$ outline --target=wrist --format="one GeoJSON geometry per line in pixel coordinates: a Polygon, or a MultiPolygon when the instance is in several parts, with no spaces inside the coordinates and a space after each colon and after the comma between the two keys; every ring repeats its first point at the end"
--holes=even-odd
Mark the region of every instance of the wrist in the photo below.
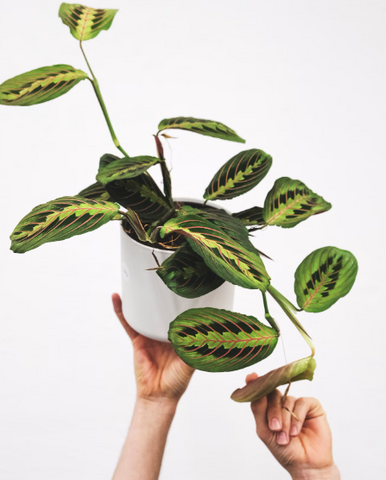
{"type": "Polygon", "coordinates": [[[315,469],[306,469],[300,470],[291,474],[292,480],[340,480],[340,473],[336,465],[334,464],[325,468],[315,469]]]}
{"type": "Polygon", "coordinates": [[[175,414],[178,402],[174,400],[166,398],[153,398],[143,397],[137,396],[136,400],[135,409],[150,414],[164,417],[173,418],[175,414]]]}

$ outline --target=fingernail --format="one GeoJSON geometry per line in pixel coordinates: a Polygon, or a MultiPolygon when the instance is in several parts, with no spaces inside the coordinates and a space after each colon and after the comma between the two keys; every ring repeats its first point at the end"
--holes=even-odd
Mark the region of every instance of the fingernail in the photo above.
{"type": "Polygon", "coordinates": [[[279,419],[273,418],[270,423],[270,426],[271,430],[280,430],[281,426],[279,421],[277,420],[279,419]]]}
{"type": "Polygon", "coordinates": [[[297,426],[293,425],[290,431],[290,435],[292,436],[297,435],[298,431],[298,430],[297,426]]]}
{"type": "Polygon", "coordinates": [[[285,432],[280,432],[277,436],[277,442],[279,445],[283,445],[287,444],[287,436],[285,432]]]}

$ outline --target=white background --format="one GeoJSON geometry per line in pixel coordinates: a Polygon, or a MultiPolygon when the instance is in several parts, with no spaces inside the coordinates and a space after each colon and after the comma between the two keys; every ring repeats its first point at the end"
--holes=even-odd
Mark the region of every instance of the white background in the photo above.
{"type": "MultiPolygon", "coordinates": [[[[298,315],[316,344],[317,368],[314,381],[292,385],[292,395],[318,397],[327,412],[333,433],[335,460],[347,480],[380,479],[385,469],[385,317],[383,311],[385,284],[384,235],[386,34],[384,26],[386,2],[373,0],[198,0],[191,2],[176,0],[108,0],[91,6],[120,9],[109,31],[84,44],[119,139],[130,155],[155,154],[153,136],[161,119],[176,116],[194,116],[222,121],[247,140],[246,146],[181,131],[165,151],[173,166],[174,195],[200,197],[212,176],[224,162],[243,149],[260,148],[272,155],[275,164],[256,190],[223,205],[234,211],[262,204],[276,177],[298,178],[333,204],[332,210],[287,230],[274,226],[258,233],[254,243],[276,261],[265,263],[276,287],[294,301],[293,274],[299,262],[315,248],[332,245],[353,251],[359,262],[359,275],[351,293],[325,313],[298,315]]],[[[0,480],[85,479],[101,480],[111,477],[129,424],[135,396],[131,345],[111,310],[110,293],[120,290],[119,224],[115,221],[92,233],[62,242],[48,244],[21,256],[9,251],[9,235],[19,220],[36,205],[64,195],[72,195],[93,182],[101,154],[116,153],[89,81],[84,81],[58,100],[29,108],[0,107],[1,236],[0,480]]],[[[180,405],[169,438],[161,478],[171,480],[289,478],[255,435],[255,425],[248,405],[232,403],[229,396],[252,370],[262,374],[285,363],[281,344],[271,357],[254,368],[223,374],[196,373],[180,405]]],[[[57,17],[59,2],[49,0],[8,2],[0,0],[0,81],[41,66],[64,63],[86,70],[77,42],[57,17]]],[[[271,307],[282,329],[288,361],[308,355],[308,347],[283,314],[271,307]]],[[[238,289],[235,310],[263,318],[259,292],[238,289]]],[[[151,294],[144,287],[143,302],[151,302],[151,294]]]]}

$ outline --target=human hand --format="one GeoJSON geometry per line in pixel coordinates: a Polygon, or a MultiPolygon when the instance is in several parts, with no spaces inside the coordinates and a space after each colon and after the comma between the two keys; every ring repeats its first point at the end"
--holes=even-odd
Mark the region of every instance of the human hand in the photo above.
{"type": "MultiPolygon", "coordinates": [[[[282,407],[280,402],[282,395],[278,389],[274,392],[258,401],[251,403],[251,408],[255,418],[257,434],[278,461],[291,475],[293,480],[308,479],[324,480],[322,479],[336,480],[340,479],[339,471],[334,464],[332,454],[332,437],[326,414],[317,399],[304,397],[297,399],[289,395],[283,405],[295,414],[298,420],[282,407]]],[[[246,380],[247,384],[258,377],[255,372],[247,376],[246,380]]]]}
{"type": "Polygon", "coordinates": [[[112,296],[114,310],[122,325],[132,341],[134,352],[134,365],[137,388],[137,399],[146,400],[176,405],[187,387],[194,371],[194,369],[185,364],[176,354],[171,344],[150,339],[136,332],[129,324],[124,317],[122,310],[122,303],[119,295],[115,292],[112,296]]]}

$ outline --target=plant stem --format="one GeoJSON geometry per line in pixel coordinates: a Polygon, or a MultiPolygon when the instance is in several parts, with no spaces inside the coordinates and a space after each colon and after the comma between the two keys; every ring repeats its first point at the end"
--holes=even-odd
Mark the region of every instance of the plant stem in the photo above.
{"type": "Polygon", "coordinates": [[[80,48],[91,74],[93,78],[91,79],[89,78],[94,90],[108,126],[111,136],[116,147],[127,157],[129,156],[121,146],[119,141],[115,133],[106,108],[99,86],[99,84],[93,72],[83,49],[82,45],[82,41],[80,41],[80,48]]]}
{"type": "Polygon", "coordinates": [[[311,356],[313,357],[315,353],[315,348],[310,337],[304,328],[295,316],[293,311],[292,311],[290,306],[295,307],[279,292],[270,284],[267,289],[270,294],[275,300],[286,314],[295,326],[306,341],[310,347],[312,352],[311,356]]]}
{"type": "Polygon", "coordinates": [[[264,306],[265,314],[265,316],[266,320],[270,323],[271,327],[275,329],[278,333],[280,333],[280,329],[273,318],[270,314],[268,309],[268,305],[266,295],[263,291],[262,293],[264,306]]]}

